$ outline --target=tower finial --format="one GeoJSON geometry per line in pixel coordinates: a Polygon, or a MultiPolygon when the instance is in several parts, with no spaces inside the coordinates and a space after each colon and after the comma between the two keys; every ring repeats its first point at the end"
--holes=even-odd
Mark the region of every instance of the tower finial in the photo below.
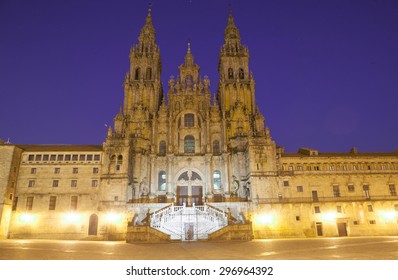
{"type": "Polygon", "coordinates": [[[147,22],[151,20],[151,14],[152,6],[152,2],[149,2],[148,7],[148,9],[147,22]]]}
{"type": "Polygon", "coordinates": [[[232,5],[231,0],[229,0],[228,6],[228,10],[229,16],[232,16],[232,5]]]}
{"type": "Polygon", "coordinates": [[[188,39],[188,48],[187,53],[190,54],[191,52],[191,46],[190,39],[188,39]]]}

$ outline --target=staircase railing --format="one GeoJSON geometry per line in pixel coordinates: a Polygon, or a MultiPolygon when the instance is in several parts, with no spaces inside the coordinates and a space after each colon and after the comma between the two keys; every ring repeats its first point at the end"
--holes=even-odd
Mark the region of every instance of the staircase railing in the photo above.
{"type": "Polygon", "coordinates": [[[184,206],[175,206],[172,204],[158,210],[151,214],[151,226],[170,235],[172,239],[183,239],[184,233],[183,223],[187,221],[195,221],[195,236],[198,238],[207,238],[208,234],[220,229],[228,224],[228,218],[226,213],[216,207],[209,205],[205,205],[189,207],[184,206]]]}

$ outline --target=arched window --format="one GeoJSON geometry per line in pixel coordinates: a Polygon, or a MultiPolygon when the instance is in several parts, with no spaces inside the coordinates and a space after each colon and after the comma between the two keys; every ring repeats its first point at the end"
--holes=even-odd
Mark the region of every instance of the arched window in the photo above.
{"type": "Polygon", "coordinates": [[[135,73],[135,80],[139,80],[140,76],[140,68],[136,68],[135,73]]]}
{"type": "Polygon", "coordinates": [[[185,81],[186,85],[185,83],[186,88],[192,88],[193,82],[193,77],[189,75],[187,75],[185,79],[185,81]]]}
{"type": "Polygon", "coordinates": [[[120,164],[122,164],[123,160],[123,156],[121,155],[119,155],[117,159],[117,163],[120,164]]]}
{"type": "Polygon", "coordinates": [[[184,117],[184,126],[187,127],[194,127],[194,114],[185,114],[184,117]]]}
{"type": "Polygon", "coordinates": [[[195,151],[195,138],[191,135],[187,135],[184,139],[184,152],[187,153],[194,153],[195,151]]]}
{"type": "Polygon", "coordinates": [[[241,67],[239,70],[239,79],[244,79],[244,75],[245,77],[244,72],[244,71],[241,67]]]}
{"type": "Polygon", "coordinates": [[[220,171],[216,170],[213,174],[214,190],[220,190],[221,188],[221,175],[220,171]]]}
{"type": "MultiPolygon", "coordinates": [[[[115,168],[116,171],[120,171],[121,167],[121,165],[123,162],[123,156],[121,155],[120,154],[117,158],[117,160],[115,168]]],[[[112,161],[115,162],[115,160],[112,161]]]]}
{"type": "Polygon", "coordinates": [[[220,147],[219,142],[218,140],[214,140],[213,143],[213,153],[215,154],[219,154],[220,152],[220,147]]]}
{"type": "Polygon", "coordinates": [[[234,77],[233,70],[234,69],[230,68],[228,70],[228,79],[233,79],[234,77]]]}
{"type": "Polygon", "coordinates": [[[158,190],[161,191],[166,191],[166,172],[164,171],[160,171],[158,175],[158,190]]]}
{"type": "Polygon", "coordinates": [[[166,142],[163,140],[159,142],[159,154],[161,155],[165,155],[166,153],[166,142]]]}
{"type": "Polygon", "coordinates": [[[151,80],[152,78],[152,70],[149,66],[146,70],[146,80],[151,80]]]}

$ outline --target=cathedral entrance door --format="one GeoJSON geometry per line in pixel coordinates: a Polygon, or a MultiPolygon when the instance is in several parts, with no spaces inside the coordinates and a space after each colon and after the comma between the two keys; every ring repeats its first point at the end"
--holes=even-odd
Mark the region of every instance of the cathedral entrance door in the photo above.
{"type": "Polygon", "coordinates": [[[196,205],[203,205],[202,196],[203,192],[202,190],[202,186],[192,186],[192,203],[194,203],[196,205]]]}
{"type": "Polygon", "coordinates": [[[178,206],[183,206],[184,202],[187,207],[188,205],[188,186],[177,186],[177,192],[176,201],[178,206]]]}

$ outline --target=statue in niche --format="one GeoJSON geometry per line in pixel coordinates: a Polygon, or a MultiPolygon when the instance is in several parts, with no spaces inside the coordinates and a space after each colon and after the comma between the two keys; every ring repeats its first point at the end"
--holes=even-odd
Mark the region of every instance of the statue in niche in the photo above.
{"type": "Polygon", "coordinates": [[[147,196],[149,193],[149,191],[146,180],[146,177],[144,177],[140,183],[139,186],[139,188],[141,192],[141,196],[147,196]]]}
{"type": "Polygon", "coordinates": [[[247,183],[243,185],[244,194],[243,192],[243,194],[245,198],[249,198],[250,196],[250,184],[252,183],[248,182],[247,183]]]}
{"type": "Polygon", "coordinates": [[[233,195],[237,195],[240,185],[240,183],[238,179],[237,179],[235,175],[232,175],[232,183],[233,187],[232,192],[233,195]]]}

